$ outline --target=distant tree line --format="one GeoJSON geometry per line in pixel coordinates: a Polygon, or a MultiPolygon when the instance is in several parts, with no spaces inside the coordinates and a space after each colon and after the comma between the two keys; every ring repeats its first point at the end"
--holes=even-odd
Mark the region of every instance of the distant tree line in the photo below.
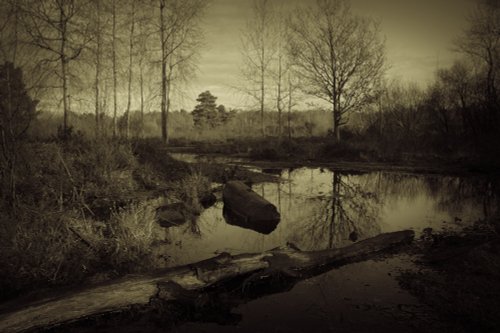
{"type": "Polygon", "coordinates": [[[24,78],[30,95],[40,101],[39,108],[45,110],[62,110],[63,117],[59,135],[68,136],[74,123],[69,117],[72,111],[85,112],[93,111],[95,115],[95,137],[106,136],[118,136],[118,122],[121,115],[126,119],[124,137],[130,137],[131,113],[134,104],[143,113],[158,105],[162,115],[162,141],[168,141],[167,123],[171,97],[176,89],[180,89],[185,81],[192,74],[203,36],[199,24],[206,2],[201,0],[121,0],[0,0],[0,63],[8,62],[28,73],[24,78]],[[111,123],[103,122],[111,117],[111,123]]]}

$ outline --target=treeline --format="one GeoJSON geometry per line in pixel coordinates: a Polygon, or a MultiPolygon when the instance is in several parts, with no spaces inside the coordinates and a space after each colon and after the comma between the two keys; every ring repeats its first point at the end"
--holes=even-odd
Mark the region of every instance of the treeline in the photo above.
{"type": "Polygon", "coordinates": [[[118,120],[121,115],[125,122],[125,138],[130,135],[132,109],[139,109],[142,114],[155,109],[162,113],[162,131],[163,141],[168,141],[167,121],[171,95],[178,91],[193,73],[204,32],[200,28],[200,20],[207,3],[202,0],[159,0],[155,1],[135,0],[41,0],[0,0],[0,63],[8,63],[23,70],[27,90],[32,98],[39,101],[37,110],[62,111],[63,117],[59,134],[67,135],[76,121],[70,117],[73,113],[94,113],[94,136],[118,136],[118,120]],[[111,131],[104,125],[104,117],[112,117],[111,131]]]}
{"type": "MultiPolygon", "coordinates": [[[[192,113],[185,110],[175,110],[169,112],[168,132],[172,144],[185,143],[193,144],[197,142],[206,141],[222,143],[230,139],[261,138],[260,130],[261,126],[261,116],[258,110],[250,111],[236,110],[232,109],[227,111],[224,121],[218,121],[210,125],[202,123],[198,125],[195,121],[192,113]]],[[[331,129],[331,113],[326,110],[299,110],[287,114],[283,128],[283,134],[288,138],[302,138],[326,136],[331,129]]],[[[161,138],[161,112],[147,112],[142,115],[140,111],[135,110],[130,113],[130,124],[129,134],[131,139],[152,138],[161,138]]],[[[27,133],[30,140],[43,140],[57,139],[57,130],[62,121],[62,114],[47,112],[40,112],[32,123],[27,133]]],[[[92,138],[95,132],[95,122],[94,115],[90,113],[71,113],[70,118],[75,120],[72,129],[72,135],[87,138],[92,138]]],[[[278,137],[278,114],[274,112],[265,112],[266,132],[268,136],[278,137]]],[[[117,125],[117,130],[120,137],[124,136],[126,132],[126,120],[123,116],[118,118],[117,125]]],[[[112,131],[113,119],[104,115],[101,123],[105,131],[112,131]]]]}

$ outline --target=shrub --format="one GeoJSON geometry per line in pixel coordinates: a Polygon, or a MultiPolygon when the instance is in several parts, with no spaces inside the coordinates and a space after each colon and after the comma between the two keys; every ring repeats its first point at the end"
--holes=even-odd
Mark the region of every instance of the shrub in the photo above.
{"type": "Polygon", "coordinates": [[[0,225],[0,233],[2,248],[0,258],[0,265],[2,269],[0,273],[0,299],[16,296],[20,291],[34,290],[55,285],[76,284],[83,280],[90,272],[90,268],[96,260],[95,254],[76,237],[71,233],[69,226],[60,214],[46,214],[17,215],[15,219],[4,219],[0,225]]]}
{"type": "Polygon", "coordinates": [[[211,187],[211,183],[208,178],[203,175],[200,171],[193,171],[186,176],[180,181],[175,184],[173,188],[173,197],[185,203],[187,208],[191,214],[198,215],[202,212],[203,208],[200,202],[204,197],[210,193],[211,187]]]}
{"type": "Polygon", "coordinates": [[[156,208],[159,204],[155,201],[133,204],[128,207],[121,209],[113,214],[108,224],[108,233],[107,240],[100,245],[105,247],[100,250],[106,254],[111,267],[117,270],[121,273],[138,272],[150,269],[158,265],[152,255],[153,244],[160,240],[163,233],[162,229],[156,222],[156,208]]]}

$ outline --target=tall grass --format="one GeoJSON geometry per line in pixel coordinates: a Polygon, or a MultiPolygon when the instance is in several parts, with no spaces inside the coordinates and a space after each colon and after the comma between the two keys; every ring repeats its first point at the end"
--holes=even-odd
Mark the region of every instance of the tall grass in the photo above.
{"type": "Polygon", "coordinates": [[[152,202],[139,203],[133,204],[128,207],[121,209],[112,215],[108,225],[109,234],[107,243],[109,244],[108,253],[111,266],[123,272],[138,272],[150,269],[156,266],[156,261],[152,254],[153,247],[157,241],[161,240],[163,234],[163,230],[156,222],[156,208],[159,204],[156,200],[152,202]]]}
{"type": "Polygon", "coordinates": [[[204,197],[210,193],[211,183],[209,179],[205,176],[204,176],[200,170],[190,170],[192,171],[178,182],[174,184],[173,189],[171,194],[174,199],[184,202],[192,215],[198,215],[202,212],[203,208],[200,202],[204,197]]]}
{"type": "Polygon", "coordinates": [[[23,159],[27,163],[19,169],[18,187],[19,191],[17,206],[9,210],[0,210],[0,300],[38,289],[55,286],[77,284],[105,271],[110,277],[133,272],[139,272],[153,269],[162,264],[153,253],[156,242],[164,238],[164,231],[156,222],[156,209],[160,204],[159,199],[150,199],[142,193],[149,190],[143,180],[162,181],[166,188],[167,181],[172,181],[174,190],[167,194],[189,202],[194,211],[199,211],[197,199],[203,188],[209,186],[206,180],[201,181],[204,185],[197,185],[201,178],[200,174],[189,178],[189,169],[167,157],[158,158],[156,153],[166,155],[165,151],[144,148],[150,159],[142,160],[128,143],[89,141],[79,138],[63,142],[32,143],[23,159]]]}

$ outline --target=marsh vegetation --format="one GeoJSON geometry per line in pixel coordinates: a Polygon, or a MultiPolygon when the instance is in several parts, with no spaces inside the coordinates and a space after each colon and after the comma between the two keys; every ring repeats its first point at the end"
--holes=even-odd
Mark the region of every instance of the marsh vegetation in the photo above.
{"type": "Polygon", "coordinates": [[[149,304],[146,309],[129,307],[116,316],[91,318],[90,326],[77,321],[71,330],[161,330],[163,324],[178,331],[231,331],[233,324],[246,331],[278,329],[301,332],[313,328],[321,331],[399,328],[403,331],[495,331],[498,327],[498,265],[500,120],[500,8],[497,1],[478,1],[452,43],[455,58],[435,70],[426,84],[393,78],[381,22],[368,15],[359,15],[348,0],[317,0],[315,4],[264,0],[248,1],[239,48],[238,84],[230,90],[247,102],[240,104],[192,83],[208,49],[205,35],[216,22],[207,18],[211,3],[203,0],[21,0],[0,0],[0,303],[0,323],[14,309],[59,292],[109,283],[134,274],[147,274],[228,254],[261,253],[281,246],[308,251],[336,250],[385,233],[414,230],[417,240],[398,254],[321,272],[300,280],[281,272],[259,282],[250,294],[244,292],[250,275],[213,285],[197,296],[174,289],[190,303],[149,304]],[[226,183],[235,181],[273,210],[272,225],[256,226],[223,199],[226,183]],[[165,310],[175,316],[167,323],[161,320],[165,310]],[[223,298],[238,289],[234,304],[223,298]],[[191,301],[199,295],[204,307],[191,301]],[[126,321],[129,315],[138,322],[126,321]]]}

